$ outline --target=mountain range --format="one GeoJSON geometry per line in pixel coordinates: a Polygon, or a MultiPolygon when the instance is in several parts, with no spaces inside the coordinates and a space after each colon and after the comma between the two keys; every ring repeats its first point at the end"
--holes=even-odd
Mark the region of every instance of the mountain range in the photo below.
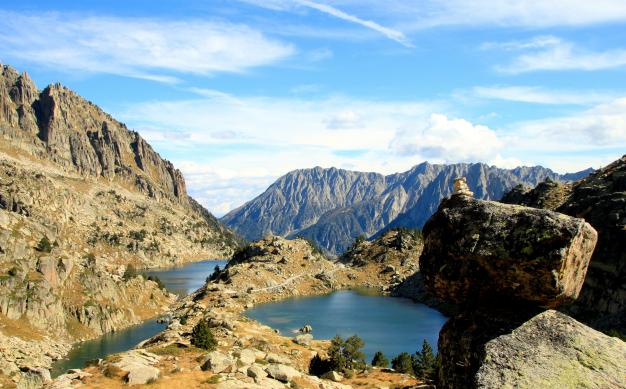
{"type": "Polygon", "coordinates": [[[589,169],[576,173],[561,175],[541,166],[504,169],[479,163],[435,164],[424,162],[405,172],[388,175],[319,167],[292,171],[281,177],[261,195],[223,216],[220,220],[246,239],[255,240],[269,234],[291,237],[301,236],[312,241],[328,254],[337,255],[345,251],[357,236],[373,237],[390,228],[397,227],[421,228],[437,208],[441,199],[452,194],[454,178],[465,176],[469,186],[477,198],[497,200],[518,184],[534,186],[547,179],[558,181],[569,181],[582,178],[594,170],[589,169]]]}

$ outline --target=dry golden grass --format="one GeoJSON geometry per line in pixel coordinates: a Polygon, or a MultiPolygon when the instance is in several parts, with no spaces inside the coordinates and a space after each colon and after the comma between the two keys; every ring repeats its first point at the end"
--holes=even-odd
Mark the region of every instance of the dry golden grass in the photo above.
{"type": "Polygon", "coordinates": [[[13,320],[8,318],[4,315],[0,314],[0,331],[4,334],[10,336],[15,336],[20,338],[24,340],[42,340],[45,334],[40,330],[31,325],[28,320],[24,319],[13,320]]]}

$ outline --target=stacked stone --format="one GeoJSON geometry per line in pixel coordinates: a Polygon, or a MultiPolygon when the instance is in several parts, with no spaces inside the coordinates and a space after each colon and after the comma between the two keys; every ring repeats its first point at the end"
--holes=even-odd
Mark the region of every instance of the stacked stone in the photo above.
{"type": "Polygon", "coordinates": [[[456,196],[466,196],[473,197],[474,193],[470,190],[465,177],[459,177],[461,178],[456,178],[454,181],[454,191],[453,195],[456,196]]]}
{"type": "Polygon", "coordinates": [[[440,299],[458,305],[460,313],[449,320],[440,332],[438,347],[442,362],[438,373],[438,388],[552,387],[580,387],[617,388],[626,371],[626,345],[615,338],[610,338],[577,322],[566,315],[548,309],[572,302],[578,297],[597,239],[597,232],[586,221],[551,211],[473,199],[463,178],[455,181],[455,194],[441,203],[438,210],[424,227],[425,247],[420,262],[420,268],[427,290],[440,299]],[[587,367],[584,357],[591,350],[597,358],[587,367]],[[569,385],[563,380],[574,380],[569,385]]]}

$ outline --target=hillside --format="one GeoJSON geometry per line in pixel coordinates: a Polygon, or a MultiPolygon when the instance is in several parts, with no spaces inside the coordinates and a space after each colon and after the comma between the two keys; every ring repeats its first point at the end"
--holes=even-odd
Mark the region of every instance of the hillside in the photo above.
{"type": "Polygon", "coordinates": [[[45,367],[75,340],[89,338],[133,324],[165,310],[173,298],[154,283],[126,272],[127,266],[143,267],[164,266],[196,259],[230,256],[236,246],[236,236],[187,195],[182,174],[168,161],[161,158],[141,137],[91,103],[57,83],[39,91],[26,73],[20,74],[10,67],[3,65],[0,69],[0,347],[12,352],[0,354],[1,371],[13,371],[26,364],[45,367]]]}
{"type": "Polygon", "coordinates": [[[562,176],[540,166],[503,169],[479,163],[443,165],[424,162],[403,173],[388,175],[350,171],[335,168],[325,169],[319,167],[293,171],[280,178],[261,195],[224,216],[221,221],[246,238],[252,240],[258,239],[267,234],[273,234],[290,237],[302,236],[313,241],[325,251],[333,255],[343,253],[359,234],[369,237],[389,228],[398,227],[421,228],[425,222],[435,211],[441,199],[451,194],[454,177],[466,176],[471,189],[480,199],[500,199],[504,193],[519,184],[534,186],[548,178],[556,181],[573,179],[586,175],[589,171],[562,176]]]}

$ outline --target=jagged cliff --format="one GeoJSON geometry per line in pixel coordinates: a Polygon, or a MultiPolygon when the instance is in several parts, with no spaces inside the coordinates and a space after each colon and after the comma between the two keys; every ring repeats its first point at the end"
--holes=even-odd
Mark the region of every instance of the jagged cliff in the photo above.
{"type": "Polygon", "coordinates": [[[568,215],[585,218],[598,232],[598,243],[592,258],[580,297],[570,311],[583,320],[601,328],[618,328],[621,332],[626,332],[626,258],[626,155],[614,162],[572,185],[567,185],[551,182],[540,184],[532,190],[517,188],[503,198],[504,202],[522,204],[539,208],[549,208],[568,215]]]}
{"type": "Polygon", "coordinates": [[[243,236],[251,240],[258,239],[267,234],[273,234],[290,237],[303,236],[313,241],[329,254],[335,255],[345,251],[357,236],[362,235],[369,237],[391,227],[422,227],[425,222],[435,211],[441,199],[451,194],[454,177],[466,176],[471,189],[482,199],[500,199],[503,194],[518,184],[535,185],[549,178],[558,181],[571,179],[589,173],[585,171],[578,174],[561,176],[543,167],[522,167],[508,170],[482,164],[463,164],[439,165],[425,162],[406,172],[384,176],[380,174],[349,171],[335,168],[325,169],[319,167],[293,171],[280,178],[258,197],[224,216],[221,220],[243,236]]]}
{"type": "Polygon", "coordinates": [[[0,372],[9,373],[26,364],[30,366],[48,366],[52,357],[58,357],[63,346],[53,346],[56,350],[50,354],[50,343],[66,345],[75,340],[92,337],[130,325],[166,309],[171,297],[153,282],[123,275],[129,264],[138,267],[163,266],[196,259],[230,256],[237,244],[236,237],[207,211],[187,195],[183,176],[170,162],[163,159],[137,133],[130,130],[97,107],[63,86],[56,84],[39,91],[26,73],[20,74],[8,66],[0,66],[0,334],[0,346],[21,341],[29,343],[32,347],[8,347],[0,355],[0,372]]]}

